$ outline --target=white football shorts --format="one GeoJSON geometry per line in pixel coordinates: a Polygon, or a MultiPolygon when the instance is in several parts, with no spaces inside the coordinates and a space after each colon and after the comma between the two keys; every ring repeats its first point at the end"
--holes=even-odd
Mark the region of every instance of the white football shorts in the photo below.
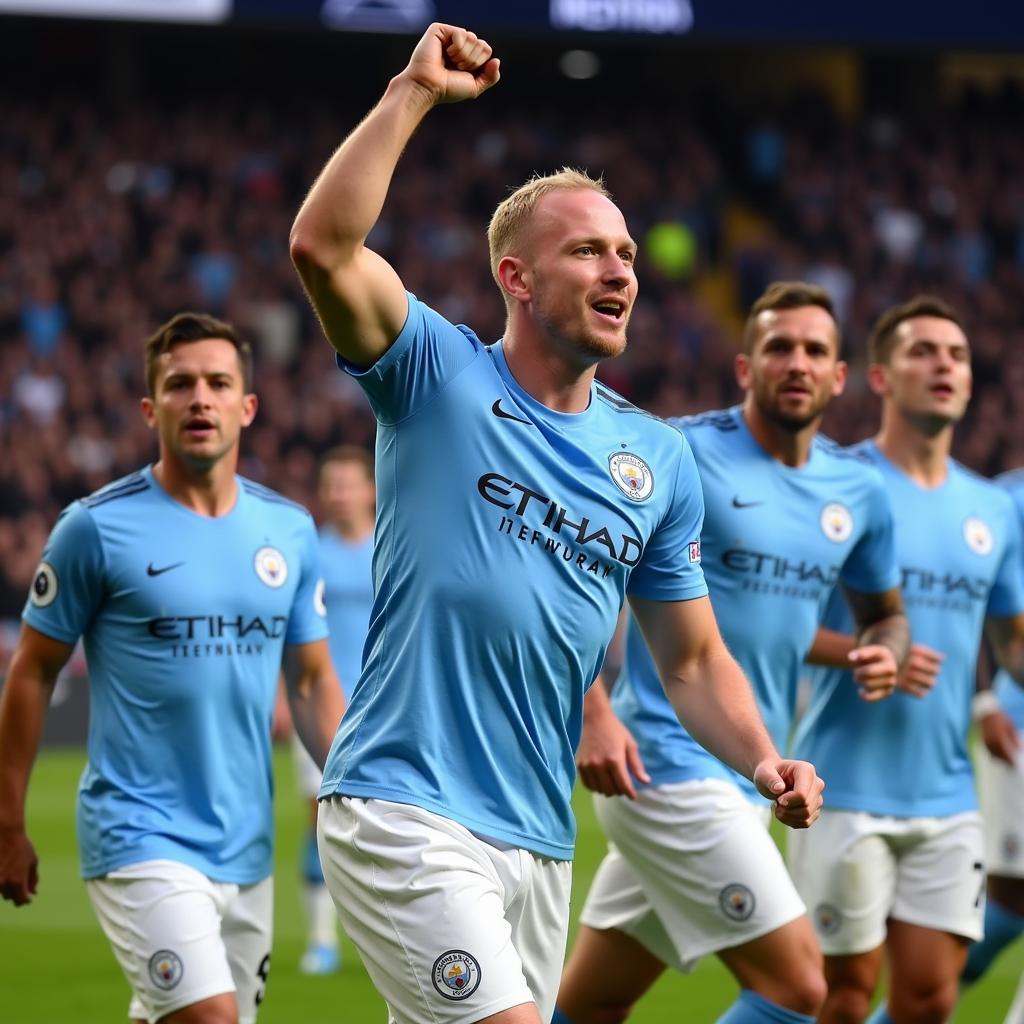
{"type": "Polygon", "coordinates": [[[155,1022],[178,1009],[225,992],[236,992],[240,1024],[254,1024],[269,974],[272,934],[273,878],[248,886],[213,881],[194,868],[176,861],[154,860],[126,866],[102,877],[85,881],[88,895],[133,993],[128,1018],[155,1022]]]}
{"type": "Polygon", "coordinates": [[[834,809],[824,811],[811,829],[792,833],[789,844],[789,862],[794,881],[807,906],[825,955],[854,955],[872,950],[884,943],[888,918],[978,941],[983,933],[985,882],[984,845],[980,815],[974,811],[941,817],[901,818],[834,809]]]}
{"type": "Polygon", "coordinates": [[[800,917],[806,911],[790,880],[781,855],[766,827],[770,812],[757,809],[731,782],[709,779],[640,788],[637,800],[595,795],[594,806],[611,845],[598,870],[580,916],[581,923],[598,930],[614,928],[629,934],[666,965],[688,973],[702,956],[751,941],[800,917]]]}
{"type": "Polygon", "coordinates": [[[358,948],[373,983],[385,999],[394,1024],[467,1024],[520,1004],[535,1002],[544,1022],[553,1014],[567,938],[571,862],[543,858],[529,851],[480,838],[456,822],[417,807],[385,801],[336,796],[321,802],[318,820],[319,849],[325,877],[346,932],[358,948]]]}
{"type": "MultiPolygon", "coordinates": [[[[979,744],[977,760],[979,790],[986,841],[986,866],[990,875],[1014,878],[1024,878],[1024,753],[1018,759],[1016,765],[1012,767],[990,755],[983,745],[979,744]]],[[[1024,747],[1024,732],[1019,736],[1024,747]]]]}

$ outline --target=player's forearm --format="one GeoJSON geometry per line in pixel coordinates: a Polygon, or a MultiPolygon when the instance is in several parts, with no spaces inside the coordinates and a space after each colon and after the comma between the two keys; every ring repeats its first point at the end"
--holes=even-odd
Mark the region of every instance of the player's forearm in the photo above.
{"type": "Polygon", "coordinates": [[[332,672],[328,674],[310,674],[300,679],[297,688],[289,688],[289,704],[296,733],[310,755],[322,770],[345,708],[344,698],[337,678],[332,672]]]}
{"type": "Polygon", "coordinates": [[[857,640],[853,636],[822,627],[819,627],[811,647],[805,657],[805,661],[811,664],[829,667],[850,668],[849,653],[857,647],[857,640]]]}
{"type": "Polygon", "coordinates": [[[858,646],[879,645],[886,647],[891,651],[898,665],[902,666],[906,661],[910,646],[910,630],[909,623],[905,615],[898,613],[881,619],[863,627],[858,636],[858,646]]]}
{"type": "Polygon", "coordinates": [[[25,799],[32,767],[40,744],[55,679],[50,679],[40,668],[26,665],[16,652],[10,667],[0,699],[0,828],[23,830],[25,825],[25,799]]]}
{"type": "Polygon", "coordinates": [[[748,778],[752,778],[755,767],[766,759],[778,759],[779,755],[765,727],[749,683],[733,657],[724,648],[673,672],[662,680],[665,691],[680,721],[698,743],[719,759],[748,778]]]}
{"type": "Polygon", "coordinates": [[[342,144],[321,172],[297,215],[291,234],[291,252],[298,266],[308,262],[330,269],[360,248],[379,217],[399,158],[422,119],[435,103],[428,90],[399,74],[392,80],[380,102],[342,144]]]}

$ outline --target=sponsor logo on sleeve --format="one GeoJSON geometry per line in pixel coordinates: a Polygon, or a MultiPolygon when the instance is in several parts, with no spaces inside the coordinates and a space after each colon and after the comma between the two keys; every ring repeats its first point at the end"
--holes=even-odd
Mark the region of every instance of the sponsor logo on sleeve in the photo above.
{"type": "Polygon", "coordinates": [[[31,604],[39,608],[48,607],[56,598],[59,588],[57,575],[52,565],[45,561],[41,561],[33,578],[29,596],[31,604]]]}
{"type": "Polygon", "coordinates": [[[689,552],[689,563],[699,563],[701,560],[701,545],[699,540],[690,542],[688,546],[689,552]]]}

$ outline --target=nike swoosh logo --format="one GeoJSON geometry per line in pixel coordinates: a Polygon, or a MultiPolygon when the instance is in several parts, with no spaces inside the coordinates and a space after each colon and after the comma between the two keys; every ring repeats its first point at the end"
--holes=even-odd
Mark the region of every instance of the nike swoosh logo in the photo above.
{"type": "Polygon", "coordinates": [[[528,425],[532,425],[531,421],[519,417],[505,411],[501,407],[499,398],[494,403],[491,408],[492,413],[499,418],[507,419],[516,422],[528,425]]]}
{"type": "Polygon", "coordinates": [[[151,562],[147,568],[147,575],[151,577],[159,576],[160,575],[185,564],[183,561],[159,568],[155,568],[151,562]]]}
{"type": "Polygon", "coordinates": [[[738,496],[733,496],[732,503],[733,507],[740,509],[748,508],[761,505],[765,502],[761,501],[741,502],[738,496]]]}

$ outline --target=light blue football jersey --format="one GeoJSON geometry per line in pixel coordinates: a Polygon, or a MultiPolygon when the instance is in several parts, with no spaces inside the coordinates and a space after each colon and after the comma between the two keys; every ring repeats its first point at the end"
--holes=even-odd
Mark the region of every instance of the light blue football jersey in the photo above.
{"type": "MultiPolygon", "coordinates": [[[[795,753],[812,761],[827,784],[828,807],[905,817],[953,815],[977,807],[967,741],[978,651],[985,615],[1006,616],[1024,610],[1020,532],[1012,500],[1003,489],[949,460],[947,480],[938,488],[923,489],[885,457],[871,440],[855,447],[873,460],[882,473],[894,512],[896,550],[912,639],[946,655],[934,689],[922,699],[898,691],[885,700],[871,704],[858,699],[852,677],[844,670],[816,669],[810,707],[796,734],[795,753]]],[[[824,624],[846,633],[853,627],[844,602],[832,600],[824,624]]]]}
{"type": "Polygon", "coordinates": [[[694,599],[707,593],[697,558],[703,505],[692,453],[678,430],[640,411],[598,383],[592,386],[589,408],[578,414],[560,414],[538,403],[514,381],[500,343],[486,348],[468,328],[456,327],[410,295],[408,318],[397,340],[370,370],[353,374],[365,389],[378,420],[376,468],[379,511],[374,556],[375,599],[363,672],[328,759],[321,797],[337,793],[413,804],[455,820],[479,834],[554,858],[571,858],[576,830],[570,802],[584,693],[599,670],[625,594],[666,601],[694,599]]]}
{"type": "MultiPolygon", "coordinates": [[[[1006,672],[1001,670],[997,673],[993,686],[999,697],[1001,706],[1019,730],[1024,730],[1024,689],[1011,678],[1006,672]]],[[[1024,533],[1024,470],[1018,469],[998,476],[995,482],[1008,492],[1014,504],[1018,522],[1024,533]]]]}
{"type": "Polygon", "coordinates": [[[341,682],[347,701],[351,701],[351,695],[361,671],[364,646],[368,629],[373,599],[372,561],[373,535],[357,543],[349,542],[327,524],[319,530],[319,558],[325,584],[324,594],[330,635],[329,640],[332,662],[341,682]]]}
{"type": "MultiPolygon", "coordinates": [[[[879,475],[873,467],[822,437],[815,437],[807,463],[798,468],[786,466],[767,453],[750,434],[740,406],[725,410],[676,420],[693,449],[702,481],[706,514],[701,543],[703,567],[719,626],[726,644],[750,680],[769,733],[779,750],[786,750],[795,712],[798,681],[806,672],[804,663],[829,595],[839,580],[860,592],[879,593],[898,585],[898,572],[893,555],[892,518],[879,475]]],[[[705,778],[726,778],[740,783],[749,797],[761,801],[753,786],[709,754],[679,724],[662,689],[638,626],[630,621],[623,669],[612,691],[615,713],[633,733],[653,785],[705,778]]]]}
{"type": "Polygon", "coordinates": [[[88,879],[143,860],[168,859],[189,864],[215,880],[249,885],[271,874],[273,849],[270,726],[283,645],[311,643],[326,636],[314,524],[307,511],[259,485],[238,477],[238,500],[229,514],[215,518],[200,516],[168,496],[147,467],[65,508],[49,539],[22,617],[37,631],[69,645],[82,636],[89,670],[90,710],[87,763],[79,785],[77,823],[83,876],[88,879]]]}

